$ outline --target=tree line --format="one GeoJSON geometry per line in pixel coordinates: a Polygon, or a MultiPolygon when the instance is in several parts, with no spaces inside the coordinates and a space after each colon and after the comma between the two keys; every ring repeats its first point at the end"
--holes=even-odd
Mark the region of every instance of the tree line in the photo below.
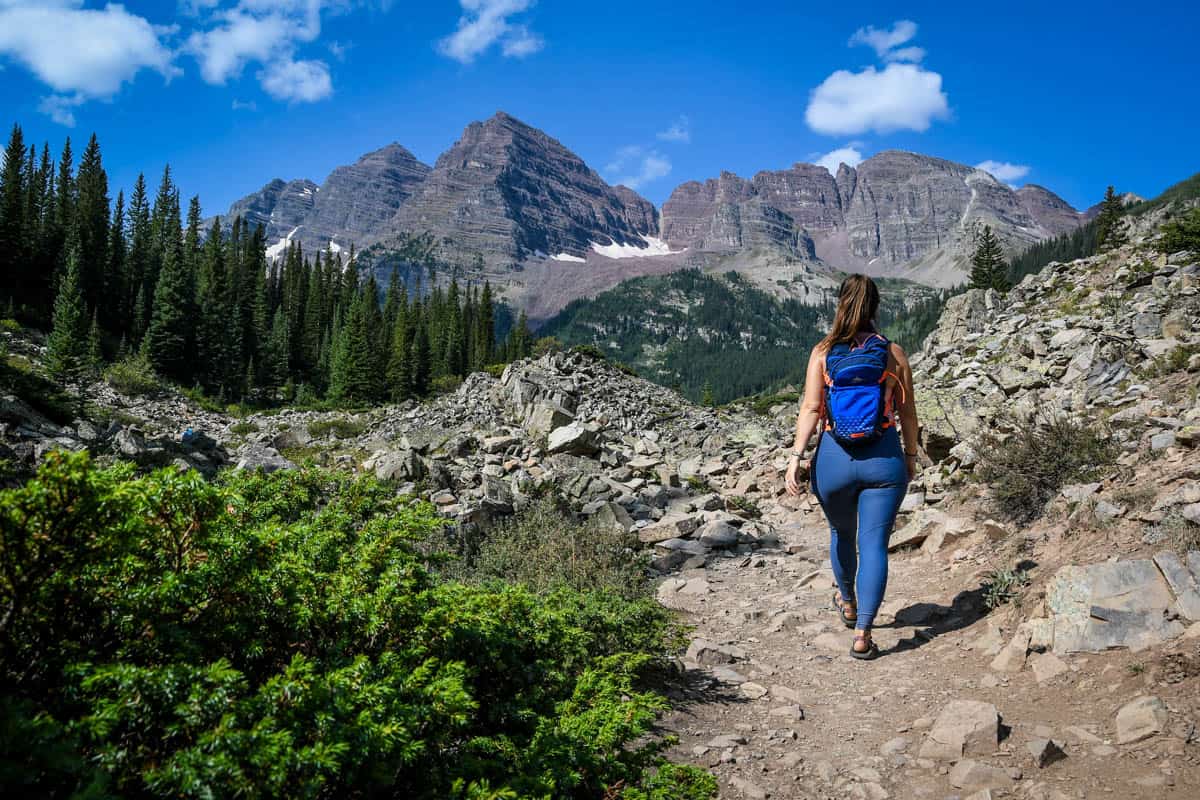
{"type": "Polygon", "coordinates": [[[411,297],[396,268],[385,294],[370,271],[363,280],[352,248],[346,261],[331,249],[308,255],[294,242],[275,263],[268,262],[264,229],[237,218],[203,224],[199,197],[192,197],[183,216],[180,191],[166,166],[152,201],[140,174],[127,200],[122,190],[112,203],[97,136],[92,136],[75,170],[69,137],[55,162],[47,147],[26,146],[21,128],[14,124],[0,171],[0,298],[9,316],[49,330],[47,365],[52,377],[65,386],[92,378],[109,362],[120,361],[151,369],[160,377],[222,399],[262,403],[301,401],[371,402],[421,397],[451,385],[468,372],[529,355],[534,343],[523,315],[503,343],[496,340],[497,303],[489,286],[440,285],[433,278],[423,292],[419,279],[411,297]]]}

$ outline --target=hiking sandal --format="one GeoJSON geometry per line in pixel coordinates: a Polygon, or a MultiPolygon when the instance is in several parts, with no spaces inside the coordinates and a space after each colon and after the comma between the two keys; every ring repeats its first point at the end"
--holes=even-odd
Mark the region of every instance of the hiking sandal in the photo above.
{"type": "Polygon", "coordinates": [[[861,660],[874,660],[879,654],[879,650],[877,645],[869,633],[860,632],[855,634],[854,641],[850,649],[850,655],[854,658],[861,660]],[[865,641],[869,647],[864,651],[859,651],[853,646],[860,641],[865,641]]]}
{"type": "Polygon", "coordinates": [[[846,610],[850,604],[842,600],[839,592],[835,592],[832,601],[832,606],[837,612],[844,626],[848,628],[854,628],[857,622],[857,614],[847,616],[846,610]]]}

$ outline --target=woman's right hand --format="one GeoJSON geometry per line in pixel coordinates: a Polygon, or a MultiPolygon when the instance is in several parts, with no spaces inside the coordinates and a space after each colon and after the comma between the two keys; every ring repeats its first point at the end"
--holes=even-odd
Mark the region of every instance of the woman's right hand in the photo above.
{"type": "Polygon", "coordinates": [[[793,496],[799,496],[800,492],[800,487],[797,481],[798,470],[800,463],[800,459],[793,455],[789,460],[785,478],[786,489],[789,494],[793,496]]]}

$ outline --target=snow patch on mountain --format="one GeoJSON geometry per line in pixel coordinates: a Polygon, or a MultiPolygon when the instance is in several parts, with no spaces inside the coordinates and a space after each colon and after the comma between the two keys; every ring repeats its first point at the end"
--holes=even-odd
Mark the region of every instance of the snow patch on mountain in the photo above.
{"type": "Polygon", "coordinates": [[[671,250],[666,242],[654,236],[644,235],[645,247],[641,247],[631,243],[619,244],[615,242],[608,245],[602,245],[595,242],[590,243],[593,251],[603,256],[614,259],[650,257],[668,255],[675,253],[683,252],[683,250],[671,250]]]}

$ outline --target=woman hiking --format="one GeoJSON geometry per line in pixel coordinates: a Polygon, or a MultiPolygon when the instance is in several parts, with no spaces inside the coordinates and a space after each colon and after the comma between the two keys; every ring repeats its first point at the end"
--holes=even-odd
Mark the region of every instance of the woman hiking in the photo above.
{"type": "Polygon", "coordinates": [[[879,652],[870,632],[883,597],[887,578],[887,547],[899,507],[916,467],[918,431],[910,366],[905,351],[879,334],[875,321],[881,295],[871,278],[856,273],[842,282],[832,330],[810,353],[794,442],[786,474],[787,492],[799,495],[798,472],[808,441],[820,425],[822,429],[808,469],[812,487],[830,524],[832,568],[838,589],[832,601],[844,625],[856,629],[849,654],[858,659],[873,659],[879,652]]]}

